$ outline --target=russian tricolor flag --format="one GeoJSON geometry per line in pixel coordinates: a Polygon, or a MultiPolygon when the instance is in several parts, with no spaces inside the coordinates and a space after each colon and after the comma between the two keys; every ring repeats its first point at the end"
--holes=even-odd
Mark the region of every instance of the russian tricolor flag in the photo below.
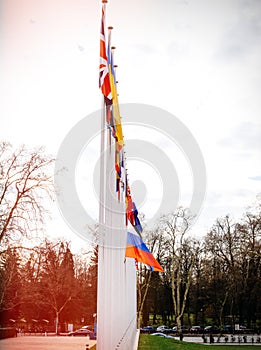
{"type": "Polygon", "coordinates": [[[127,240],[126,251],[125,256],[128,257],[133,258],[138,262],[144,263],[145,264],[149,266],[152,271],[164,272],[163,268],[160,265],[142,240],[141,237],[136,234],[130,233],[132,232],[127,232],[127,240]]]}

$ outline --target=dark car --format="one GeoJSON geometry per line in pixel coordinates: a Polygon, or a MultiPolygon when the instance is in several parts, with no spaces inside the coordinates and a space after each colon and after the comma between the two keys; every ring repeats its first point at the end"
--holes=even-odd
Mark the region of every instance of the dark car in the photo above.
{"type": "MultiPolygon", "coordinates": [[[[187,327],[183,326],[181,326],[181,332],[184,333],[188,333],[189,331],[189,329],[187,327]]],[[[171,329],[173,329],[173,332],[176,332],[174,333],[178,332],[178,328],[179,327],[175,326],[171,329]]]]}
{"type": "Polygon", "coordinates": [[[208,325],[210,326],[206,326],[204,329],[204,332],[207,333],[212,333],[216,334],[220,332],[220,329],[216,326],[208,325]]]}
{"type": "Polygon", "coordinates": [[[142,328],[140,328],[140,333],[146,334],[150,334],[156,332],[156,328],[152,326],[146,326],[142,328]]]}
{"type": "Polygon", "coordinates": [[[196,326],[192,326],[190,329],[190,332],[194,334],[197,334],[202,332],[203,330],[204,329],[200,326],[194,325],[196,326]]]}
{"type": "Polygon", "coordinates": [[[224,325],[222,328],[222,333],[233,334],[234,332],[234,330],[232,326],[230,325],[224,325]]]}
{"type": "Polygon", "coordinates": [[[69,331],[68,336],[89,336],[91,340],[92,339],[95,340],[96,338],[96,336],[94,332],[88,329],[82,328],[75,331],[71,332],[70,333],[69,331]]]}
{"type": "Polygon", "coordinates": [[[247,327],[243,325],[239,325],[239,329],[238,332],[241,333],[247,333],[247,327]]]}

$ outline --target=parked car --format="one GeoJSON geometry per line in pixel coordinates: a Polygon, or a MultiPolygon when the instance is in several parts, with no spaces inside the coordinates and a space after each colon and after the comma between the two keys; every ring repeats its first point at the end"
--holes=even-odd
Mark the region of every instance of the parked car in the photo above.
{"type": "Polygon", "coordinates": [[[197,325],[193,326],[190,328],[190,332],[194,334],[197,333],[195,334],[200,333],[203,331],[203,328],[200,326],[197,325]]]}
{"type": "Polygon", "coordinates": [[[152,326],[146,326],[142,328],[140,328],[140,333],[147,334],[155,333],[156,332],[156,328],[152,326]]]}
{"type": "Polygon", "coordinates": [[[222,333],[232,334],[234,333],[234,329],[233,329],[232,325],[224,325],[222,328],[222,333]]]}
{"type": "Polygon", "coordinates": [[[159,332],[166,333],[164,334],[171,333],[174,331],[172,329],[164,325],[160,325],[162,326],[157,327],[156,331],[159,332]]]}
{"type": "Polygon", "coordinates": [[[91,338],[89,339],[94,339],[95,341],[96,337],[96,336],[94,332],[90,330],[85,328],[82,328],[75,331],[71,332],[70,333],[69,331],[68,336],[88,336],[91,338]]]}
{"type": "Polygon", "coordinates": [[[90,325],[85,325],[87,326],[82,326],[81,329],[88,329],[92,331],[93,331],[93,327],[90,325]]]}
{"type": "Polygon", "coordinates": [[[217,326],[213,325],[214,326],[210,325],[208,327],[207,325],[204,329],[204,332],[207,333],[212,333],[216,334],[220,332],[220,330],[217,326]]]}
{"type": "Polygon", "coordinates": [[[241,325],[240,324],[239,329],[237,332],[234,333],[247,334],[251,334],[259,332],[260,331],[253,329],[245,327],[247,326],[241,325]]]}
{"type": "MultiPolygon", "coordinates": [[[[181,326],[181,332],[184,333],[188,333],[189,331],[189,329],[187,327],[183,326],[181,326]]],[[[171,329],[175,332],[178,332],[178,328],[179,327],[175,326],[171,329]]]]}
{"type": "Polygon", "coordinates": [[[153,336],[157,336],[161,337],[174,339],[175,338],[171,336],[161,332],[158,332],[150,334],[153,336]]]}

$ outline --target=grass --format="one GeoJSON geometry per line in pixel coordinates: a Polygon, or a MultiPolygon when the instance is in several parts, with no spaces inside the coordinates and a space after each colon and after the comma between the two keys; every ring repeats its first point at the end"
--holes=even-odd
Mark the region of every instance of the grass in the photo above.
{"type": "MultiPolygon", "coordinates": [[[[138,350],[174,350],[172,349],[179,350],[238,350],[242,350],[242,346],[243,346],[243,350],[253,350],[253,345],[224,345],[204,344],[192,343],[183,341],[179,341],[174,339],[170,339],[158,337],[148,336],[150,335],[141,334],[139,338],[138,350]]],[[[255,345],[254,350],[260,349],[261,345],[255,345]]],[[[89,349],[92,350],[96,350],[96,345],[95,345],[89,349]]]]}
{"type": "MultiPolygon", "coordinates": [[[[172,349],[179,350],[210,350],[210,346],[212,350],[239,350],[243,346],[243,350],[254,350],[252,345],[233,345],[231,349],[231,345],[213,345],[215,344],[209,345],[192,343],[170,339],[158,337],[149,336],[147,335],[141,334],[139,340],[138,350],[174,350],[172,349]]],[[[260,349],[260,346],[256,349],[257,345],[255,345],[255,350],[260,349]]]]}

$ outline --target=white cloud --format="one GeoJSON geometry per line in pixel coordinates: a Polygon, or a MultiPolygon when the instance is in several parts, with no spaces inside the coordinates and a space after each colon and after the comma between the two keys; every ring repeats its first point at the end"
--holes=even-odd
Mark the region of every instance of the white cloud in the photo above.
{"type": "Polygon", "coordinates": [[[241,123],[234,128],[229,134],[219,141],[219,144],[224,147],[233,147],[233,149],[241,150],[242,151],[248,153],[255,151],[259,153],[261,149],[261,124],[258,124],[251,122],[246,121],[246,122],[241,123]]]}
{"type": "Polygon", "coordinates": [[[261,175],[257,175],[259,176],[252,176],[248,178],[255,181],[261,181],[261,175]]]}

